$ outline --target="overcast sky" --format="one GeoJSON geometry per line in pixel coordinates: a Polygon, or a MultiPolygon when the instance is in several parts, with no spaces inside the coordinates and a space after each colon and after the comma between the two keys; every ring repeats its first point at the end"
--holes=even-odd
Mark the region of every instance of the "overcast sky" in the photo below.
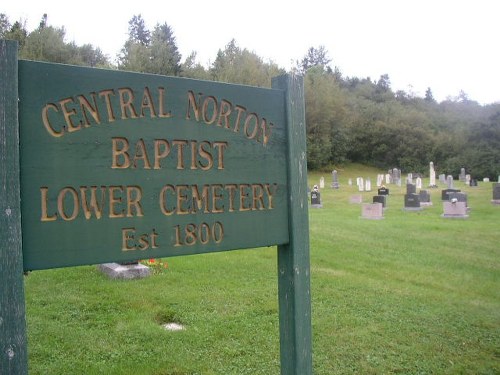
{"type": "Polygon", "coordinates": [[[124,1],[88,0],[77,2],[66,2],[47,0],[10,0],[0,5],[0,12],[6,13],[12,23],[20,19],[25,20],[29,31],[36,28],[43,14],[47,12],[49,25],[58,27],[65,26],[67,41],[75,41],[78,45],[89,43],[100,48],[114,60],[127,38],[128,22],[135,14],[142,14],[148,28],[152,30],[156,23],[166,23],[172,27],[183,59],[196,50],[199,62],[206,66],[215,59],[218,49],[223,49],[233,37],[240,47],[249,49],[266,60],[271,60],[287,70],[306,54],[309,47],[325,46],[334,66],[338,67],[344,76],[378,79],[382,74],[388,73],[393,91],[400,89],[423,96],[427,87],[431,88],[435,98],[440,101],[457,95],[461,89],[472,99],[484,104],[500,101],[500,52],[499,48],[500,26],[500,0],[311,0],[300,2],[293,0],[254,0],[242,1],[228,0],[124,1]]]}

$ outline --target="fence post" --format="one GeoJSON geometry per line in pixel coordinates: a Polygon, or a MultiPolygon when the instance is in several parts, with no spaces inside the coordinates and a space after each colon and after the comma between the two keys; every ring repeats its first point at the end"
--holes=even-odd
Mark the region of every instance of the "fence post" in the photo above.
{"type": "Polygon", "coordinates": [[[19,145],[18,105],[18,77],[17,42],[12,41],[0,40],[0,374],[11,375],[18,375],[27,374],[27,343],[25,313],[21,224],[20,182],[19,145]]]}

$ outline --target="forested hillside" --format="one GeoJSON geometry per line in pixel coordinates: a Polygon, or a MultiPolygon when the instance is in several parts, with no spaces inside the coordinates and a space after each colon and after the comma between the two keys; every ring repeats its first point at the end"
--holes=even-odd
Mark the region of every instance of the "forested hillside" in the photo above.
{"type": "MultiPolygon", "coordinates": [[[[309,48],[293,70],[304,75],[308,150],[308,165],[310,169],[330,169],[349,161],[362,163],[386,169],[397,167],[406,172],[427,173],[430,160],[434,162],[437,172],[457,176],[463,166],[474,178],[490,177],[496,179],[500,172],[500,103],[481,105],[463,92],[438,103],[433,97],[432,89],[428,88],[424,98],[411,92],[399,91],[393,92],[388,74],[377,77],[348,77],[343,75],[340,67],[336,67],[322,46],[309,48]]],[[[73,42],[66,41],[64,28],[47,25],[47,15],[43,16],[36,30],[28,31],[22,21],[10,22],[8,15],[0,14],[0,37],[19,41],[19,58],[151,73],[270,87],[272,77],[286,72],[271,61],[266,61],[255,53],[239,46],[234,39],[215,53],[213,63],[206,67],[197,61],[195,52],[183,58],[180,54],[172,28],[165,23],[157,25],[150,31],[140,15],[133,16],[129,22],[129,34],[119,55],[115,57],[106,56],[99,48],[91,45],[78,46],[73,42]]]]}

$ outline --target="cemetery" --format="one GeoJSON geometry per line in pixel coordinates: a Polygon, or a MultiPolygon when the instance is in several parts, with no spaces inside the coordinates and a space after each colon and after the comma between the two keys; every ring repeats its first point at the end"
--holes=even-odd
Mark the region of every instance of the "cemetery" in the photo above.
{"type": "MultiPolygon", "coordinates": [[[[170,183],[150,177],[167,157],[167,139],[152,137],[153,157],[149,161],[144,142],[135,142],[135,156],[120,148],[137,133],[131,115],[135,110],[127,90],[116,104],[123,112],[120,145],[111,138],[105,151],[96,151],[89,157],[112,159],[110,164],[96,163],[102,187],[67,183],[85,178],[86,159],[75,169],[61,163],[63,183],[48,179],[37,170],[50,171],[49,157],[74,149],[83,154],[90,143],[96,150],[102,146],[89,135],[101,128],[97,125],[78,127],[60,94],[58,104],[21,102],[28,108],[42,108],[42,127],[22,139],[40,147],[56,144],[56,151],[39,149],[35,152],[2,148],[2,181],[11,176],[6,160],[18,168],[18,150],[28,167],[21,180],[32,182],[35,192],[22,191],[23,235],[18,207],[6,201],[17,191],[7,189],[2,197],[2,229],[11,232],[15,218],[19,230],[14,236],[2,238],[1,266],[3,278],[0,323],[2,344],[0,373],[16,373],[10,366],[24,355],[30,374],[297,374],[398,373],[498,373],[500,337],[499,256],[500,184],[466,176],[466,171],[436,179],[433,163],[428,176],[398,169],[382,170],[358,164],[340,165],[329,171],[305,172],[304,150],[288,156],[287,150],[304,147],[277,120],[272,132],[255,112],[249,112],[239,134],[222,125],[231,108],[241,108],[246,99],[285,123],[284,102],[300,96],[296,78],[281,76],[263,100],[250,89],[211,85],[185,80],[165,82],[185,95],[187,84],[224,93],[224,97],[213,94],[196,103],[193,90],[186,100],[192,114],[178,121],[186,128],[209,129],[210,138],[176,137],[177,147],[170,158],[179,174],[170,183]],[[109,277],[135,263],[139,278],[109,277]],[[144,180],[141,186],[126,184],[136,166],[144,180]],[[23,353],[18,334],[5,337],[11,331],[26,332],[28,352],[23,353]],[[211,107],[221,126],[206,127],[213,117],[201,113],[211,107]],[[255,150],[272,165],[272,173],[261,167],[255,150]],[[67,125],[54,128],[55,114],[61,115],[67,125]],[[120,185],[111,185],[110,175],[119,176],[120,185]],[[97,196],[106,196],[107,205],[99,205],[97,196]],[[82,142],[65,141],[73,136],[84,137],[82,142]],[[199,182],[203,174],[211,176],[210,183],[199,182]],[[203,215],[215,215],[219,220],[208,222],[203,215]],[[241,170],[252,176],[241,182],[241,170]],[[54,183],[57,193],[50,195],[49,184],[54,183]],[[20,259],[21,245],[30,248],[20,259]],[[235,157],[237,147],[246,157],[235,157]],[[87,221],[94,231],[83,231],[87,221]],[[70,257],[64,255],[65,246],[72,252],[70,257]],[[113,229],[113,243],[107,229],[113,229]]],[[[161,115],[162,91],[158,89],[156,102],[146,93],[138,106],[150,115],[142,120],[154,128],[161,115]]],[[[92,107],[82,93],[81,126],[92,107]]],[[[289,121],[297,121],[301,114],[293,109],[289,121]]],[[[90,87],[101,79],[93,77],[84,83],[90,87]]],[[[21,187],[18,174],[12,184],[21,187]]],[[[19,147],[7,137],[9,147],[19,147]]],[[[2,123],[1,130],[13,131],[2,123]]],[[[25,61],[24,72],[32,68],[25,61]]],[[[42,85],[34,79],[28,85],[42,85]]]]}
{"type": "MultiPolygon", "coordinates": [[[[340,189],[332,189],[328,184],[320,190],[323,209],[310,210],[311,274],[314,368],[316,374],[349,373],[348,367],[361,374],[368,369],[381,374],[400,367],[406,373],[424,372],[473,373],[479,368],[493,371],[499,367],[494,352],[498,346],[498,314],[500,303],[496,290],[498,270],[491,266],[498,263],[498,230],[499,206],[491,205],[492,183],[479,182],[476,188],[463,186],[454,180],[455,186],[468,194],[468,204],[472,209],[467,220],[449,220],[442,218],[441,190],[448,186],[437,181],[440,189],[428,189],[435,204],[417,212],[403,211],[406,186],[385,185],[390,192],[383,220],[361,220],[361,205],[348,202],[351,196],[362,195],[363,202],[370,203],[378,191],[358,192],[358,187],[346,184],[349,178],[376,176],[378,171],[361,166],[353,165],[338,170],[340,189]],[[373,358],[383,356],[386,360],[374,362],[373,358]]],[[[76,366],[94,374],[104,367],[117,374],[140,373],[148,360],[150,369],[168,368],[179,373],[189,372],[238,374],[238,368],[244,368],[255,374],[279,373],[278,307],[275,292],[276,251],[272,248],[259,249],[197,256],[168,258],[168,268],[157,274],[140,280],[110,280],[93,265],[32,272],[25,278],[31,373],[66,373],[76,366]],[[178,324],[185,328],[178,331],[168,331],[162,327],[167,324],[178,324]],[[145,362],[133,360],[140,353],[145,362]]],[[[308,184],[312,188],[325,173],[309,173],[308,184]]],[[[423,186],[427,186],[429,180],[424,176],[423,186]]]]}

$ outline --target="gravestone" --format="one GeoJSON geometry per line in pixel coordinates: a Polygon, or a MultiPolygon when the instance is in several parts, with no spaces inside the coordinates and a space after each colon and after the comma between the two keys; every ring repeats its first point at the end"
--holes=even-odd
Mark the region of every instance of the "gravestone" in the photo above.
{"type": "Polygon", "coordinates": [[[471,178],[469,186],[472,187],[477,187],[478,185],[477,179],[475,179],[471,178]]]}
{"type": "Polygon", "coordinates": [[[447,187],[448,189],[452,189],[454,186],[453,181],[453,177],[450,175],[448,175],[446,179],[447,187]]]}
{"type": "Polygon", "coordinates": [[[351,186],[352,186],[352,180],[350,177],[348,180],[348,185],[351,186]]]}
{"type": "Polygon", "coordinates": [[[371,190],[371,182],[370,178],[366,178],[365,185],[365,191],[370,192],[371,190]]]}
{"type": "Polygon", "coordinates": [[[362,195],[356,194],[358,195],[354,195],[350,196],[350,198],[349,202],[353,204],[358,204],[362,203],[363,198],[362,195]]]}
{"type": "Polygon", "coordinates": [[[383,185],[384,179],[384,175],[382,174],[378,174],[377,177],[377,187],[379,187],[383,185]]]}
{"type": "Polygon", "coordinates": [[[392,182],[395,184],[400,186],[400,172],[397,168],[393,168],[392,173],[392,182]]]}
{"type": "Polygon", "coordinates": [[[422,189],[422,179],[421,177],[417,177],[415,183],[417,189],[422,189]]]}
{"type": "Polygon", "coordinates": [[[310,195],[311,197],[311,207],[314,208],[322,208],[321,198],[321,194],[317,185],[314,185],[310,195]]]}
{"type": "Polygon", "coordinates": [[[420,205],[423,206],[431,206],[432,204],[430,194],[427,190],[420,190],[419,193],[420,205]]]}
{"type": "Polygon", "coordinates": [[[382,187],[378,189],[378,195],[389,195],[389,189],[383,186],[382,187]]]}
{"type": "Polygon", "coordinates": [[[411,183],[407,183],[406,186],[406,194],[416,194],[416,185],[415,185],[411,183]]]}
{"type": "Polygon", "coordinates": [[[320,179],[319,188],[324,189],[325,185],[325,181],[324,177],[321,177],[320,179]]]}
{"type": "Polygon", "coordinates": [[[433,162],[431,160],[429,167],[429,187],[434,188],[436,188],[437,187],[436,182],[436,173],[435,171],[433,162]]]}
{"type": "Polygon", "coordinates": [[[333,170],[332,173],[332,182],[331,186],[332,188],[337,189],[339,188],[338,173],[336,170],[333,170]]]}
{"type": "Polygon", "coordinates": [[[413,184],[413,173],[409,173],[407,174],[406,183],[409,184],[413,184]]]}
{"type": "Polygon", "coordinates": [[[441,216],[444,218],[454,218],[463,219],[468,218],[467,209],[466,203],[464,202],[452,201],[454,202],[448,201],[444,201],[443,204],[443,213],[441,216]]]}
{"type": "Polygon", "coordinates": [[[387,195],[375,195],[377,196],[373,196],[372,202],[375,203],[380,203],[382,204],[384,209],[387,207],[387,195]]]}
{"type": "Polygon", "coordinates": [[[500,176],[499,174],[497,181],[499,184],[500,182],[500,176]]]}
{"type": "Polygon", "coordinates": [[[358,191],[362,192],[363,190],[364,192],[364,181],[362,177],[359,177],[358,180],[358,191]]]}
{"type": "Polygon", "coordinates": [[[382,203],[374,203],[370,204],[368,203],[364,203],[366,204],[362,204],[362,214],[361,218],[366,219],[374,220],[378,220],[383,219],[383,207],[382,203]]]}
{"type": "Polygon", "coordinates": [[[446,184],[446,178],[445,174],[440,174],[439,177],[439,182],[442,184],[446,184]]]}
{"type": "Polygon", "coordinates": [[[461,168],[461,170],[459,176],[459,181],[464,182],[465,184],[466,176],[465,168],[461,168]]]}
{"type": "Polygon", "coordinates": [[[494,204],[500,204],[500,182],[498,183],[493,183],[492,187],[493,187],[493,194],[492,201],[490,201],[494,204]]]}
{"type": "Polygon", "coordinates": [[[419,195],[414,193],[406,193],[404,197],[404,210],[409,211],[417,211],[422,210],[420,203],[419,195]]]}
{"type": "Polygon", "coordinates": [[[490,182],[490,181],[489,177],[485,177],[484,179],[483,177],[483,182],[490,182]]]}
{"type": "Polygon", "coordinates": [[[445,189],[441,191],[443,192],[442,193],[441,198],[444,202],[445,201],[449,200],[449,195],[451,194],[460,192],[462,190],[456,189],[445,189]]]}
{"type": "Polygon", "coordinates": [[[469,186],[470,186],[471,176],[470,174],[467,174],[465,180],[465,184],[469,186]]]}
{"type": "MultiPolygon", "coordinates": [[[[391,174],[389,174],[389,173],[385,175],[385,183],[388,184],[392,183],[391,174]]],[[[500,176],[499,177],[500,179],[500,176]]]]}

